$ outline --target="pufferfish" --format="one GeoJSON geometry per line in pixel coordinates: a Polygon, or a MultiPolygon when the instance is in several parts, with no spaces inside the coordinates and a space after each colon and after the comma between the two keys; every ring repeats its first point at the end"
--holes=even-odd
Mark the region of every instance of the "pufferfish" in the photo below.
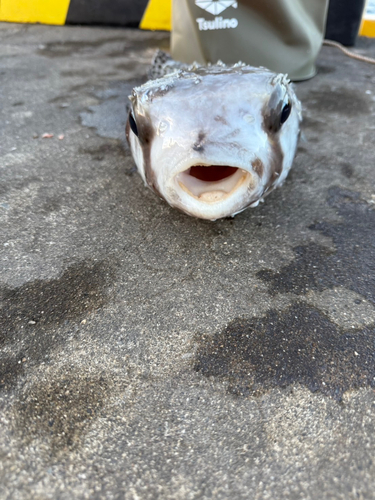
{"type": "Polygon", "coordinates": [[[274,189],[282,185],[292,165],[298,142],[301,119],[301,105],[286,75],[276,74],[265,68],[257,68],[241,63],[228,66],[220,62],[205,67],[195,64],[190,66],[176,63],[160,51],[155,58],[151,75],[155,78],[155,71],[163,70],[166,74],[133,89],[130,99],[131,103],[126,129],[126,137],[139,172],[145,183],[170,205],[194,217],[212,220],[236,215],[249,207],[255,207],[274,189]]]}

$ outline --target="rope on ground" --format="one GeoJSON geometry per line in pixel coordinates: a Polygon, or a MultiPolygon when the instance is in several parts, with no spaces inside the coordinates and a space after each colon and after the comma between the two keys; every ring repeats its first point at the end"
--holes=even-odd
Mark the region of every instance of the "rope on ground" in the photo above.
{"type": "Polygon", "coordinates": [[[323,45],[334,47],[339,49],[346,55],[354,59],[372,64],[375,64],[375,59],[365,56],[360,55],[351,51],[347,49],[341,44],[337,42],[330,40],[325,39],[324,41],[323,39],[323,45]]]}

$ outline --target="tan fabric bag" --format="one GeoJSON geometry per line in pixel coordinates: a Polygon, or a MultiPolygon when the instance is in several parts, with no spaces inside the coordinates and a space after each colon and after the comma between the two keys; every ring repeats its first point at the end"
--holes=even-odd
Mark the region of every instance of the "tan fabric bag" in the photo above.
{"type": "Polygon", "coordinates": [[[292,80],[301,80],[310,78],[316,74],[315,61],[322,43],[329,0],[173,0],[171,50],[174,59],[189,63],[196,61],[202,64],[216,63],[219,59],[228,64],[232,64],[241,61],[254,66],[264,66],[278,73],[287,73],[292,80]]]}

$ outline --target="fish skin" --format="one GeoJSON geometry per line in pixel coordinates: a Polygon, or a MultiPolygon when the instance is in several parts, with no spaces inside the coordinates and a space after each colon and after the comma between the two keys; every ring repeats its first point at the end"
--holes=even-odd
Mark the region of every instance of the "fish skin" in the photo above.
{"type": "Polygon", "coordinates": [[[205,67],[195,64],[187,66],[173,60],[167,56],[154,67],[160,51],[155,58],[151,76],[165,75],[132,89],[130,112],[135,121],[137,136],[133,131],[128,120],[126,134],[137,168],[145,183],[172,206],[188,214],[199,218],[212,220],[235,215],[250,206],[257,206],[259,201],[284,182],[292,165],[297,146],[301,120],[301,105],[286,75],[274,73],[265,68],[256,68],[240,63],[230,66],[220,63],[205,67]],[[203,168],[231,166],[236,168],[235,173],[225,179],[211,182],[199,180],[190,175],[190,167],[198,165],[203,168]],[[290,114],[285,123],[281,123],[283,108],[288,102],[291,107],[290,114]]]}

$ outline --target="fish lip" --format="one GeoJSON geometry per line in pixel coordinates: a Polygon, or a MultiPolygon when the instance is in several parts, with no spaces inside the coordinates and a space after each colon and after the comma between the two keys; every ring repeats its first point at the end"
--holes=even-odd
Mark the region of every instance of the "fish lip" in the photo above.
{"type": "Polygon", "coordinates": [[[207,163],[199,161],[190,164],[181,169],[175,174],[174,179],[177,190],[194,199],[201,204],[214,204],[224,202],[230,198],[245,184],[249,188],[253,180],[253,174],[242,166],[230,165],[226,163],[207,163]],[[206,168],[224,166],[236,169],[232,174],[218,180],[214,180],[210,181],[201,179],[191,175],[188,173],[192,167],[202,167],[206,168]]]}

